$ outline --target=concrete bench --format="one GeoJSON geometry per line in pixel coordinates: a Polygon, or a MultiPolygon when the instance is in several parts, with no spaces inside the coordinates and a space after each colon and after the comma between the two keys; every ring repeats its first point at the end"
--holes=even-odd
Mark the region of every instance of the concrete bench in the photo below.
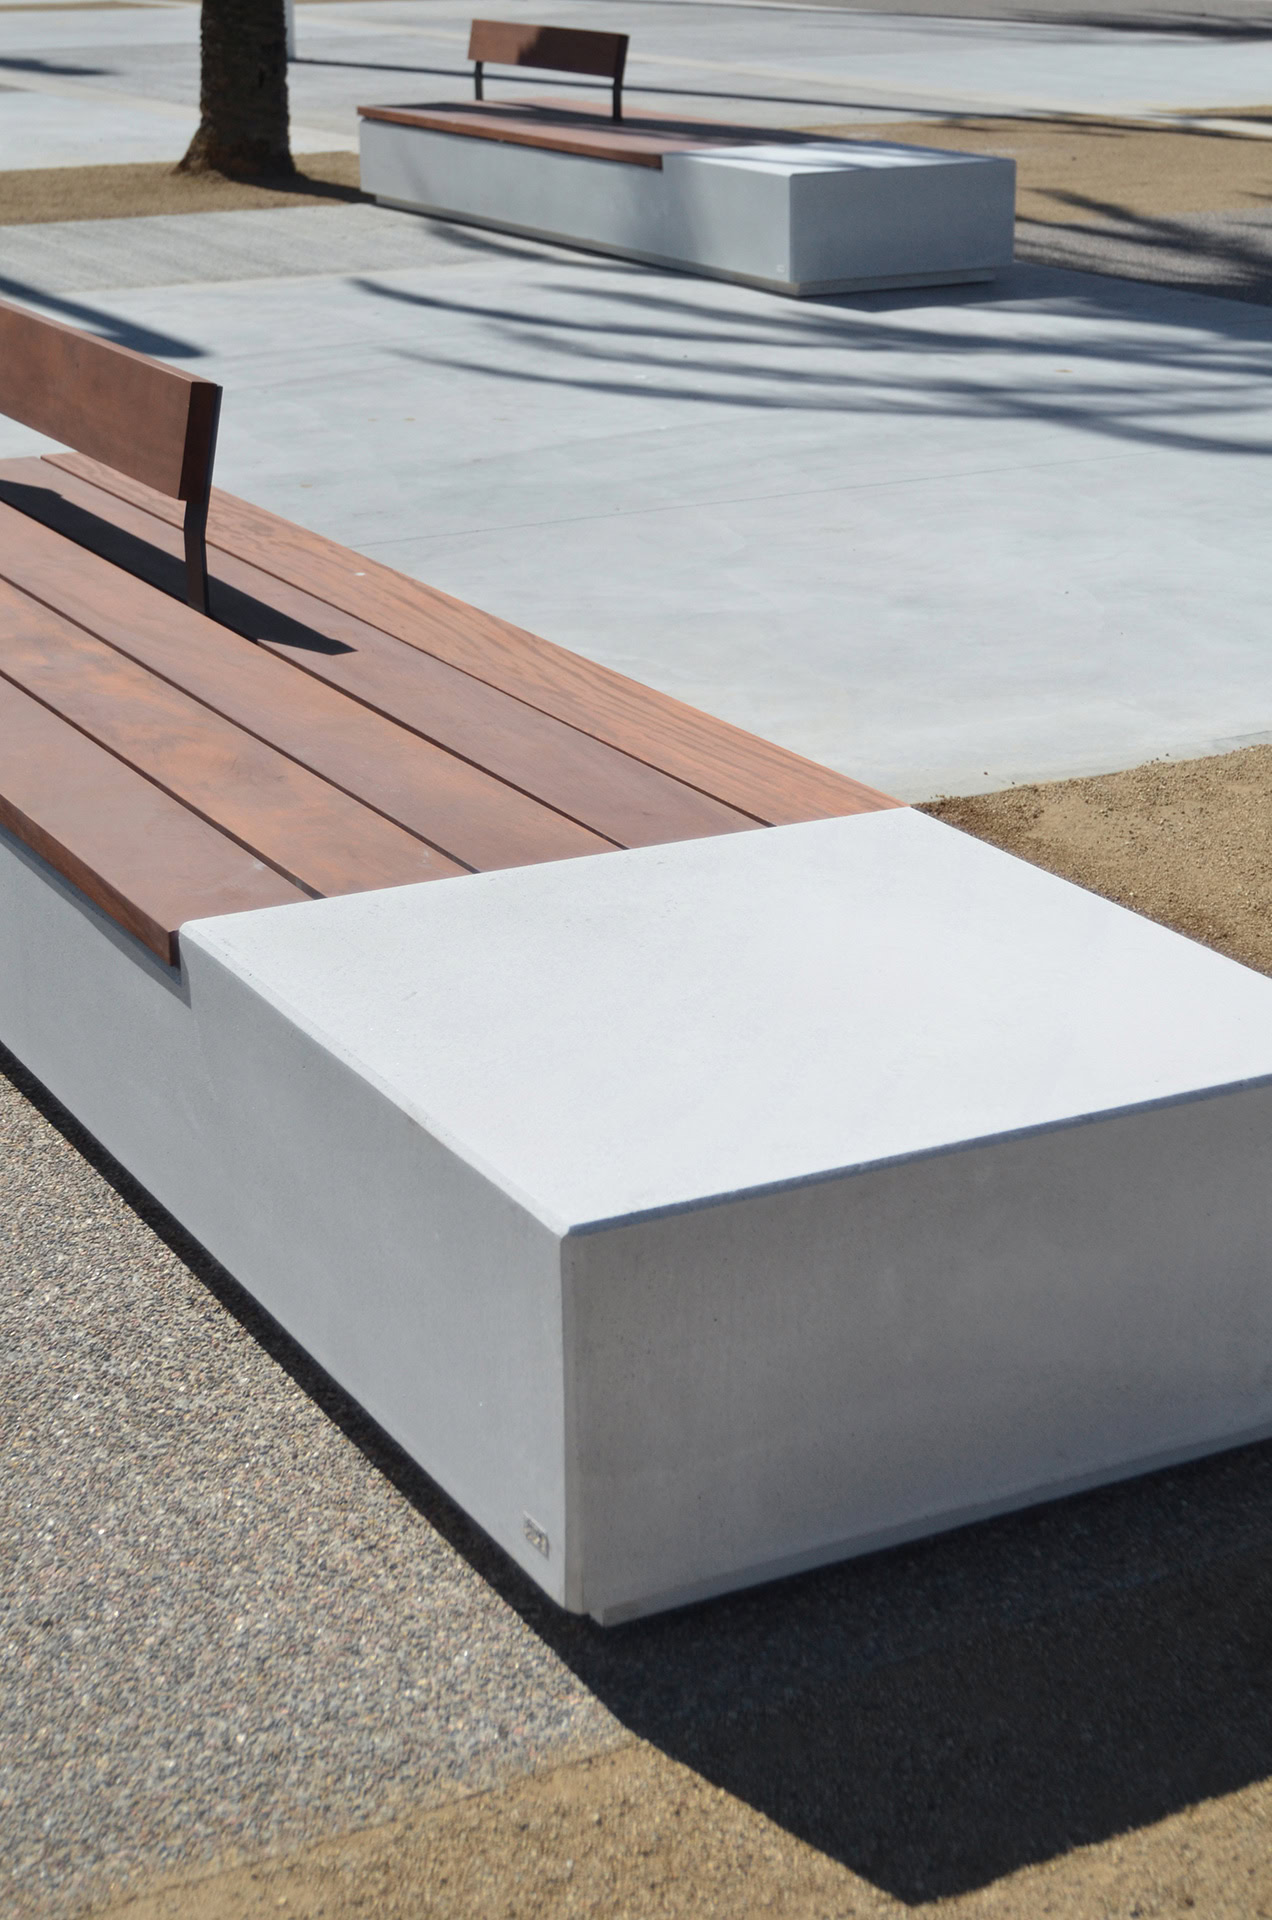
{"type": "MultiPolygon", "coordinates": [[[[187,508],[155,451],[197,407],[187,376],[56,328],[61,420],[95,451],[0,463],[0,1038],[557,1601],[610,1622],[1272,1431],[1272,982],[893,802],[212,488],[206,511],[208,614],[188,604],[187,508]],[[164,433],[111,434],[97,398],[126,378],[164,433]]],[[[30,317],[2,309],[12,340],[30,317]]]]}
{"type": "MultiPolygon", "coordinates": [[[[361,185],[382,204],[802,296],[849,291],[989,280],[1013,258],[1015,167],[1010,159],[888,143],[841,141],[717,123],[618,112],[617,80],[614,115],[609,121],[558,101],[458,102],[360,107],[361,185]]],[[[525,37],[558,31],[526,28],[525,37]]]]}

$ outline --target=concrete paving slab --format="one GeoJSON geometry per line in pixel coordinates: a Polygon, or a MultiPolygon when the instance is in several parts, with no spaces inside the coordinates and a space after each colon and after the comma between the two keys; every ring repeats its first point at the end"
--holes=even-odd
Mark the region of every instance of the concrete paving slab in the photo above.
{"type": "MultiPolygon", "coordinates": [[[[1252,29],[1235,37],[1176,30],[1128,32],[1069,18],[1025,25],[1011,20],[899,17],[824,7],[676,4],[631,0],[623,18],[634,39],[627,92],[634,103],[779,126],[898,110],[1038,110],[1134,112],[1200,104],[1216,107],[1272,98],[1272,41],[1252,29]]],[[[5,15],[0,30],[0,80],[46,102],[0,118],[0,167],[76,164],[88,158],[131,159],[178,157],[185,135],[172,110],[191,115],[197,101],[197,8],[179,5],[124,9],[36,9],[5,15]]],[[[469,16],[449,0],[336,0],[336,4],[302,8],[290,88],[296,150],[315,151],[356,143],[354,115],[358,103],[469,95],[471,82],[465,54],[469,16]]],[[[555,15],[565,24],[591,21],[590,0],[561,0],[555,15]]],[[[543,87],[543,76],[505,76],[501,84],[509,96],[543,87]]],[[[509,0],[512,17],[534,17],[536,0],[509,0]]]]}
{"type": "Polygon", "coordinates": [[[0,165],[6,168],[83,165],[179,158],[199,122],[195,108],[162,102],[139,103],[129,96],[98,98],[72,94],[65,86],[35,88],[25,81],[8,92],[0,122],[0,165]]]}
{"type": "Polygon", "coordinates": [[[273,210],[240,210],[32,224],[5,230],[4,275],[8,280],[58,294],[91,290],[104,284],[141,288],[164,284],[268,279],[470,263],[473,255],[461,231],[386,208],[334,203],[325,206],[287,208],[281,221],[273,210]]]}
{"type": "MultiPolygon", "coordinates": [[[[534,249],[456,228],[442,243],[468,248],[467,263],[331,277],[46,297],[45,309],[192,365],[226,382],[219,472],[224,485],[519,623],[907,798],[968,791],[1194,753],[1272,729],[1262,477],[1272,450],[1272,321],[1261,309],[1099,277],[1017,267],[991,291],[791,304],[748,290],[534,249]]],[[[3,425],[0,452],[25,452],[32,436],[3,425]]],[[[300,211],[259,215],[288,227],[300,211]]]]}
{"type": "MultiPolygon", "coordinates": [[[[1117,34],[1076,20],[1028,25],[1001,21],[909,18],[809,9],[672,6],[634,0],[623,12],[632,40],[627,88],[633,101],[689,95],[795,109],[837,96],[847,106],[996,104],[1083,111],[1130,110],[1165,104],[1244,102],[1270,96],[1251,90],[1272,73],[1272,44],[1252,36],[1233,43],[1176,33],[1117,34]]],[[[362,3],[336,4],[301,14],[302,89],[310,85],[307,62],[338,58],[327,36],[361,36],[365,52],[348,47],[343,57],[365,61],[364,78],[392,84],[396,62],[408,79],[411,49],[433,48],[435,57],[420,64],[464,68],[468,15],[447,0],[417,6],[404,0],[377,0],[372,14],[362,3]]],[[[563,24],[584,24],[593,19],[588,0],[563,0],[554,15],[563,24]]],[[[511,17],[535,18],[534,0],[512,0],[511,17]]]]}

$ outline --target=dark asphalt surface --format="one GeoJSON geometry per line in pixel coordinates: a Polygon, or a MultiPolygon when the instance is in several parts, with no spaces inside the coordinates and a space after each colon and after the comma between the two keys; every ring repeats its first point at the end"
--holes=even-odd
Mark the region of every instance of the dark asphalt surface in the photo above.
{"type": "Polygon", "coordinates": [[[0,1912],[70,1916],[109,1886],[343,1830],[641,1735],[910,1903],[961,1890],[1272,1772],[1272,1446],[1263,1446],[611,1633],[558,1614],[160,1211],[9,1062],[0,1062],[0,1356],[4,1369],[4,1630],[0,1638],[0,1794],[5,1840],[0,1912]]]}

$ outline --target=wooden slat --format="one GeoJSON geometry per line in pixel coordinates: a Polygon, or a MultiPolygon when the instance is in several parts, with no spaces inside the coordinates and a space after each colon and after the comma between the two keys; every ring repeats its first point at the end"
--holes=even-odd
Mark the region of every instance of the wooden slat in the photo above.
{"type": "MultiPolygon", "coordinates": [[[[622,846],[647,845],[753,828],[756,820],[301,591],[224,552],[217,552],[213,615],[302,669],[622,846]]],[[[0,463],[0,501],[9,502],[168,592],[180,593],[180,536],[170,522],[41,460],[0,463]]]]}
{"type": "Polygon", "coordinates": [[[340,894],[437,878],[464,870],[400,827],[378,815],[9,584],[0,581],[0,675],[33,696],[308,893],[340,894]]]}
{"type": "Polygon", "coordinates": [[[539,118],[526,114],[524,102],[504,111],[498,102],[481,102],[468,107],[464,102],[414,107],[361,107],[358,112],[363,119],[419,128],[430,131],[552,151],[661,170],[667,145],[655,137],[636,135],[628,140],[609,138],[609,129],[621,134],[628,123],[566,118],[565,114],[539,118]]]}
{"type": "MultiPolygon", "coordinates": [[[[209,525],[210,543],[322,599],[685,782],[768,825],[879,810],[901,802],[627,678],[219,490],[213,491],[209,525]]],[[[148,497],[107,469],[74,455],[56,455],[51,463],[145,506],[148,497]]]]}
{"type": "Polygon", "coordinates": [[[0,575],[243,729],[469,868],[507,867],[610,850],[611,843],[459,758],[431,744],[185,606],[178,605],[94,554],[71,546],[59,534],[0,504],[0,575]]]}
{"type": "Polygon", "coordinates": [[[661,170],[665,156],[727,146],[772,145],[779,140],[785,147],[806,144],[808,137],[785,130],[630,112],[619,122],[581,111],[576,103],[547,99],[512,101],[450,101],[359,107],[361,118],[461,136],[531,147],[661,170]]]}
{"type": "Polygon", "coordinates": [[[472,19],[467,58],[476,61],[570,72],[611,78],[623,72],[630,36],[613,32],[478,19],[472,19]]]}
{"type": "Polygon", "coordinates": [[[178,963],[177,931],[187,920],[297,902],[309,896],[11,683],[0,678],[0,823],[169,965],[178,963]]]}
{"type": "Polygon", "coordinates": [[[0,300],[0,412],[171,497],[187,501],[202,499],[209,480],[220,389],[217,384],[0,300]]]}

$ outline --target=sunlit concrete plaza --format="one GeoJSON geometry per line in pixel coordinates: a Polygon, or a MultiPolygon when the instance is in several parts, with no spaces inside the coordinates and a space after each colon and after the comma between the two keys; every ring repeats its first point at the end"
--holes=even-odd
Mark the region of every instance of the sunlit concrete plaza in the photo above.
{"type": "MultiPolygon", "coordinates": [[[[988,287],[790,301],[378,209],[345,205],[7,228],[3,291],[224,381],[219,483],[487,609],[908,799],[1202,753],[1272,733],[1260,474],[1269,449],[1269,333],[1262,308],[1022,263],[988,287]]],[[[844,124],[944,109],[1161,113],[1272,97],[1272,45],[983,20],[892,18],[836,10],[638,6],[631,12],[633,105],[794,125],[844,124]]],[[[178,156],[194,125],[197,12],[189,6],[9,14],[0,159],[6,167],[178,156]]],[[[464,18],[437,5],[364,2],[301,7],[291,87],[297,150],[354,145],[357,102],[468,95],[464,18]]],[[[32,437],[0,422],[0,455],[26,451],[32,437]]]]}

